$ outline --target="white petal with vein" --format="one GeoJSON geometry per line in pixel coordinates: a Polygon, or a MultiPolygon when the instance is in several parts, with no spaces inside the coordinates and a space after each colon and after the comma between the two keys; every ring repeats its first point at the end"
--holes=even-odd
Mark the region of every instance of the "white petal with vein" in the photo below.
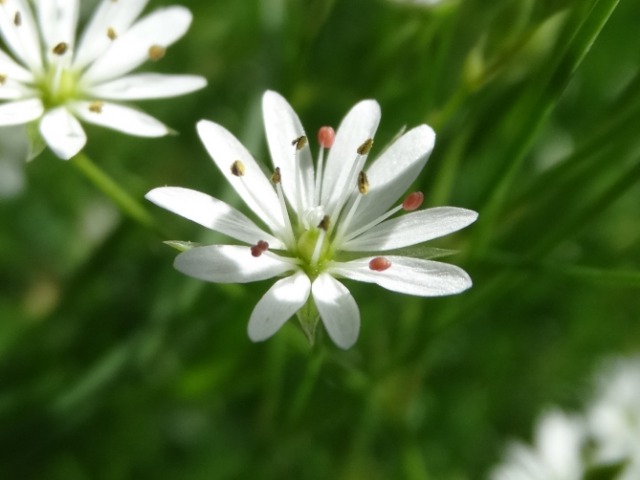
{"type": "Polygon", "coordinates": [[[343,349],[349,349],[356,341],[359,333],[360,323],[360,314],[357,304],[346,287],[327,273],[321,273],[312,285],[312,290],[314,301],[327,332],[336,345],[343,349]]]}
{"type": "Polygon", "coordinates": [[[206,81],[203,77],[192,75],[168,75],[152,73],[142,73],[121,78],[88,88],[87,95],[106,100],[140,100],[178,96],[198,90],[206,86],[206,81]]]}
{"type": "Polygon", "coordinates": [[[40,131],[46,143],[57,156],[63,159],[68,160],[79,152],[84,146],[86,142],[86,135],[82,127],[76,118],[64,107],[59,107],[46,113],[40,123],[40,131]]]}
{"type": "Polygon", "coordinates": [[[167,135],[170,131],[166,125],[149,115],[132,108],[112,103],[105,102],[100,104],[99,108],[92,102],[75,102],[72,107],[77,115],[85,121],[132,135],[144,137],[158,137],[167,135]]]}
{"type": "Polygon", "coordinates": [[[263,341],[275,334],[287,320],[297,312],[305,303],[308,299],[311,287],[310,281],[306,274],[300,271],[293,275],[277,281],[260,300],[253,311],[248,324],[248,335],[252,341],[263,341]]]}

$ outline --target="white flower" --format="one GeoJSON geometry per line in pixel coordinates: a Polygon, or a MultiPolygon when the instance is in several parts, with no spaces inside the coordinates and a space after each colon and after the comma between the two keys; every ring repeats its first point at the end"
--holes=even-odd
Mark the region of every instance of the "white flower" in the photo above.
{"type": "Polygon", "coordinates": [[[558,410],[553,410],[545,413],[537,424],[533,448],[519,442],[510,444],[507,449],[505,461],[491,472],[490,480],[582,480],[584,471],[582,452],[586,437],[584,424],[579,418],[569,416],[558,410]]]}
{"type": "Polygon", "coordinates": [[[365,164],[380,117],[379,105],[373,100],[361,101],[348,113],[335,135],[328,126],[319,130],[320,154],[315,169],[305,132],[297,116],[285,99],[275,92],[266,92],[263,98],[264,123],[274,169],[271,180],[238,140],[220,125],[207,121],[197,123],[200,137],[217,166],[247,205],[265,224],[261,227],[229,205],[205,194],[178,187],[157,188],[147,194],[147,198],[158,205],[209,228],[227,235],[247,245],[215,245],[196,247],[180,254],[175,261],[176,268],[183,273],[206,281],[244,283],[282,276],[258,302],[249,320],[248,335],[254,341],[262,341],[274,334],[296,311],[308,335],[317,322],[316,308],[328,334],[339,347],[346,349],[353,345],[359,333],[360,315],[355,301],[338,277],[377,284],[392,291],[421,296],[436,296],[458,293],[470,287],[472,282],[466,272],[452,265],[401,255],[394,251],[456,231],[475,221],[477,213],[452,206],[415,211],[392,219],[386,219],[401,209],[413,210],[421,204],[422,193],[413,193],[401,205],[391,208],[419,174],[434,146],[435,134],[429,126],[422,125],[407,132],[365,170],[365,164]],[[324,163],[324,147],[331,147],[324,163]],[[314,311],[313,321],[309,322],[309,311],[314,311]],[[390,253],[379,257],[381,251],[390,253]]]}
{"type": "Polygon", "coordinates": [[[588,421],[595,448],[596,462],[603,464],[611,464],[621,462],[627,463],[620,476],[620,480],[634,480],[640,478],[640,358],[615,361],[598,374],[598,390],[595,398],[588,410],[588,421]]]}
{"type": "Polygon", "coordinates": [[[132,75],[127,74],[148,59],[157,60],[164,55],[166,48],[183,36],[192,21],[191,13],[185,7],[173,6],[160,9],[135,22],[149,0],[103,0],[80,38],[76,40],[76,30],[80,0],[34,0],[34,11],[27,0],[0,0],[0,32],[12,57],[0,49],[0,99],[7,102],[0,105],[0,126],[25,124],[39,120],[39,131],[46,143],[59,158],[68,159],[80,151],[86,143],[86,135],[78,119],[137,136],[154,137],[166,135],[170,130],[158,120],[135,109],[122,105],[121,101],[161,98],[181,95],[205,87],[206,81],[199,76],[144,73],[132,75]]]}

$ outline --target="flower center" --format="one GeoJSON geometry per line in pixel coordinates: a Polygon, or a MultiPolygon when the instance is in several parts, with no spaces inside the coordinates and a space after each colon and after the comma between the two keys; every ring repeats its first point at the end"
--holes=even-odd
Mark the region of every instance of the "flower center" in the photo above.
{"type": "Polygon", "coordinates": [[[306,230],[298,237],[296,246],[298,257],[302,260],[309,270],[308,273],[317,274],[322,270],[322,264],[331,258],[329,240],[322,229],[318,228],[311,228],[306,230]],[[323,237],[321,240],[321,234],[323,237]]]}
{"type": "Polygon", "coordinates": [[[65,103],[78,97],[78,82],[79,76],[77,72],[71,71],[60,67],[53,64],[47,71],[44,76],[39,82],[38,87],[41,92],[43,102],[46,108],[53,108],[65,104],[65,103]]]}

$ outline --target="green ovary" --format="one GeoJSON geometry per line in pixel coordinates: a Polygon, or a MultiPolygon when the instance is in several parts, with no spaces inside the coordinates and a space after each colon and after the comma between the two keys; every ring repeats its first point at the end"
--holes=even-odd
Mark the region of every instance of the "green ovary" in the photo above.
{"type": "Polygon", "coordinates": [[[315,265],[312,265],[312,259],[320,234],[320,229],[311,229],[303,232],[299,237],[297,243],[298,257],[304,261],[310,271],[307,273],[317,274],[321,269],[321,265],[329,259],[330,255],[330,246],[327,238],[324,239],[318,259],[315,265]]]}
{"type": "Polygon", "coordinates": [[[46,108],[53,108],[62,105],[71,100],[78,98],[78,79],[79,75],[75,72],[62,69],[52,69],[45,74],[37,86],[42,93],[42,100],[46,108]]]}

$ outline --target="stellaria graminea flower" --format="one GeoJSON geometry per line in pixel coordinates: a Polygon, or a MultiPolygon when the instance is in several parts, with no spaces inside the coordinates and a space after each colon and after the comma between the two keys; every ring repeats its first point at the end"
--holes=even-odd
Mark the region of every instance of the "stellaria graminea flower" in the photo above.
{"type": "Polygon", "coordinates": [[[534,443],[531,447],[519,442],[515,442],[509,445],[504,462],[493,470],[490,477],[493,480],[582,480],[586,469],[583,457],[583,452],[586,441],[586,426],[580,417],[568,415],[559,410],[554,409],[543,414],[536,427],[534,443]]]}
{"type": "Polygon", "coordinates": [[[620,465],[620,473],[616,478],[620,480],[632,480],[640,478],[640,357],[613,360],[598,373],[598,386],[596,397],[588,409],[587,417],[590,430],[593,440],[595,459],[597,463],[608,465],[620,465]]]}
{"type": "Polygon", "coordinates": [[[192,20],[190,10],[179,6],[161,8],[135,22],[149,0],[102,0],[80,39],[75,40],[80,0],[34,0],[35,16],[28,0],[0,0],[0,32],[13,58],[0,49],[0,100],[8,101],[0,106],[0,126],[25,124],[39,120],[39,131],[46,143],[59,158],[68,159],[80,151],[86,143],[86,135],[78,119],[136,136],[156,137],[165,135],[171,131],[155,118],[119,103],[123,101],[161,98],[182,95],[204,87],[206,82],[202,77],[189,75],[168,75],[149,73],[127,74],[149,59],[160,60],[167,48],[184,35],[192,20]]]}
{"type": "Polygon", "coordinates": [[[359,333],[360,317],[358,306],[348,290],[337,278],[341,277],[376,284],[393,291],[420,296],[435,296],[458,293],[470,287],[472,282],[466,272],[453,265],[396,254],[392,251],[416,244],[459,230],[478,218],[475,212],[461,208],[443,207],[421,210],[390,218],[400,210],[416,210],[422,202],[422,193],[412,193],[399,205],[392,207],[421,171],[434,146],[435,134],[429,126],[422,125],[404,134],[365,170],[365,165],[380,118],[379,104],[371,100],[359,102],[347,115],[336,132],[326,126],[319,131],[320,155],[314,168],[308,140],[300,121],[290,105],[278,93],[267,91],[263,98],[263,113],[267,139],[273,163],[273,175],[269,178],[250,154],[234,136],[220,125],[204,120],[198,123],[198,132],[207,150],[220,170],[248,206],[265,224],[260,226],[226,203],[202,193],[180,187],[162,187],[150,191],[146,197],[158,205],[245,244],[197,246],[182,253],[175,260],[176,269],[188,275],[210,282],[241,283],[280,277],[255,306],[249,321],[248,334],[253,341],[262,341],[271,336],[296,312],[306,333],[311,339],[319,316],[329,335],[338,346],[345,349],[353,345],[359,333]],[[324,151],[329,150],[325,163],[324,151]]]}

